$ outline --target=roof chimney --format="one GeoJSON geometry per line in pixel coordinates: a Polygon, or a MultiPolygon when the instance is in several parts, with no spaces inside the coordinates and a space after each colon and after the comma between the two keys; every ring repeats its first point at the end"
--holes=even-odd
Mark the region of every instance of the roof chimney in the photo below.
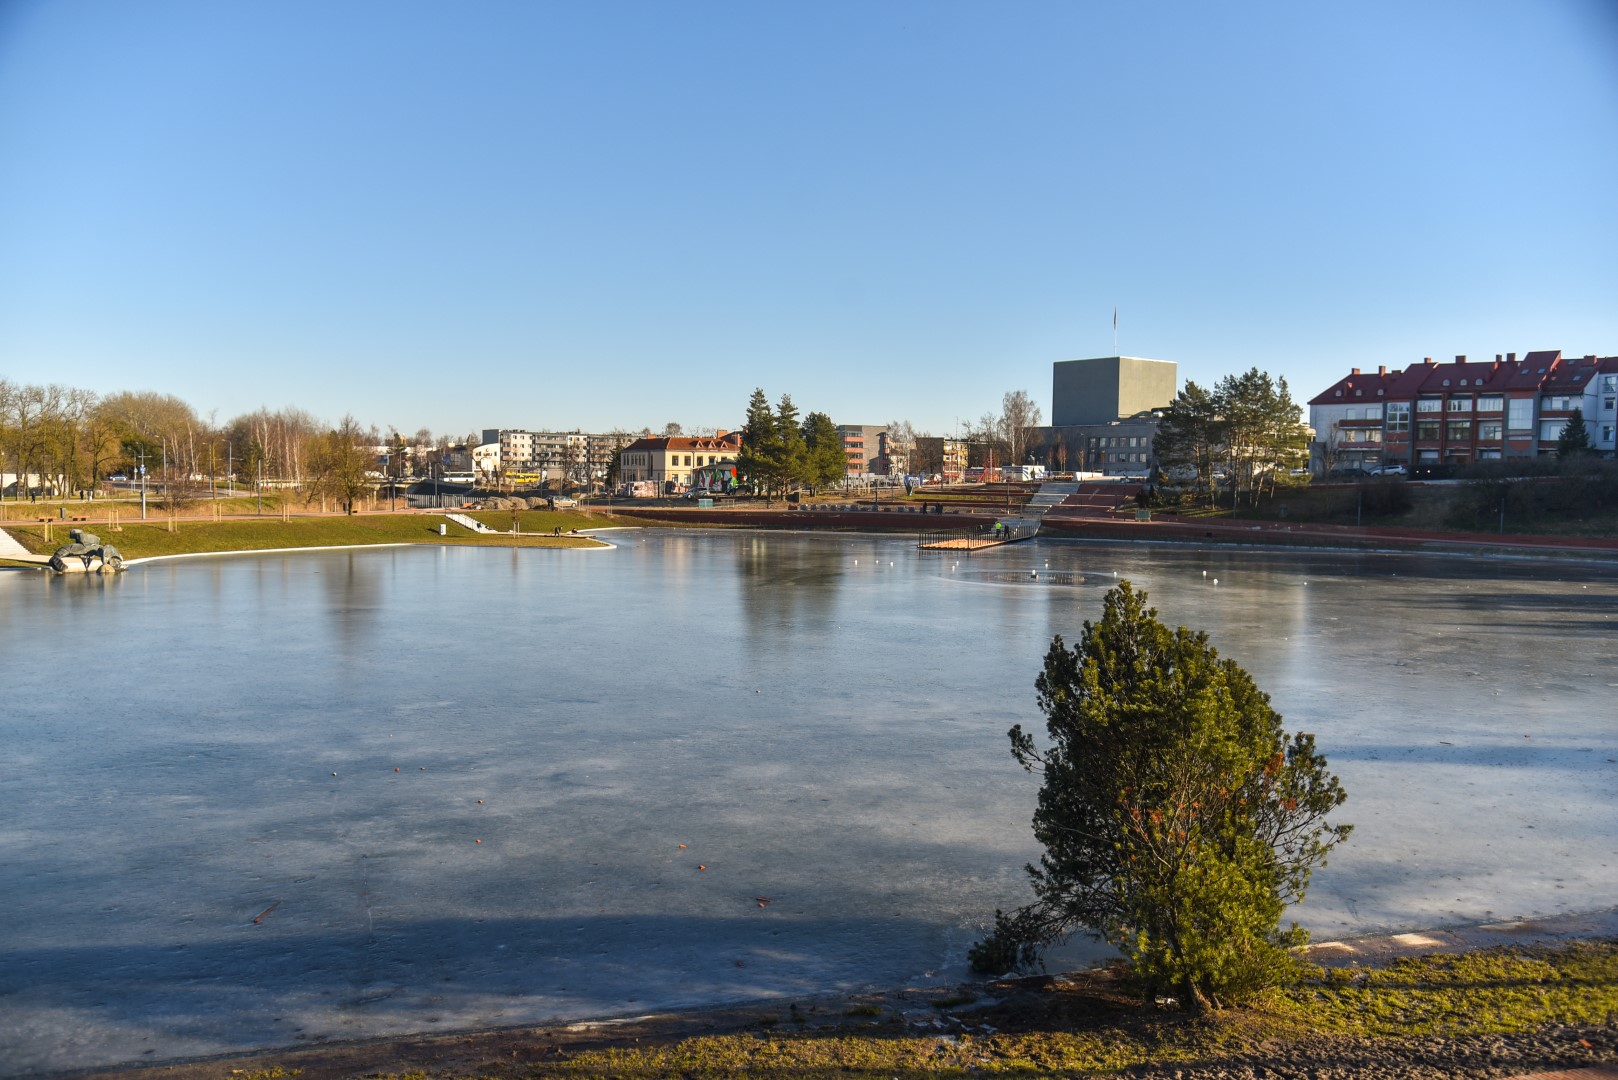
{"type": "Polygon", "coordinates": [[[1501,362],[1503,354],[1498,354],[1497,352],[1495,359],[1495,363],[1498,364],[1501,362]]]}
{"type": "Polygon", "coordinates": [[[1516,363],[1516,354],[1513,352],[1508,352],[1506,355],[1506,359],[1508,363],[1516,363]]]}
{"type": "Polygon", "coordinates": [[[1353,367],[1351,370],[1351,375],[1356,376],[1361,375],[1361,369],[1357,367],[1353,367]]]}
{"type": "Polygon", "coordinates": [[[1387,373],[1387,369],[1386,365],[1379,365],[1378,372],[1379,376],[1385,376],[1387,373]]]}
{"type": "Polygon", "coordinates": [[[1454,361],[1458,364],[1465,364],[1467,359],[1465,354],[1457,354],[1454,361]]]}
{"type": "Polygon", "coordinates": [[[1436,363],[1432,357],[1424,357],[1424,364],[1430,366],[1436,363]]]}

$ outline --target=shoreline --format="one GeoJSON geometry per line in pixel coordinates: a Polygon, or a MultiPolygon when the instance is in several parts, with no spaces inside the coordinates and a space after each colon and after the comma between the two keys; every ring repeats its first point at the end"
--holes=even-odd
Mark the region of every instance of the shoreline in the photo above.
{"type": "MultiPolygon", "coordinates": [[[[384,1036],[71,1071],[37,1074],[44,1080],[78,1077],[112,1080],[213,1080],[222,1075],[272,1076],[298,1075],[308,1080],[331,1080],[402,1073],[487,1076],[492,1061],[529,1064],[566,1061],[569,1055],[594,1051],[629,1052],[700,1038],[766,1032],[781,1038],[811,1038],[829,1028],[845,1034],[951,1040],[975,1027],[972,1014],[999,1006],[1036,1008],[1035,997],[1115,979],[1116,967],[1105,963],[1089,969],[1032,975],[1009,974],[926,988],[904,986],[849,992],[730,1001],[629,1015],[556,1020],[506,1027],[384,1036]],[[798,1030],[778,1028],[784,1013],[798,1030]]],[[[1584,913],[1372,935],[1306,946],[1305,959],[1326,968],[1380,969],[1409,958],[1466,954],[1506,946],[1521,950],[1618,940],[1618,906],[1584,913]]],[[[1607,1024],[1618,1047],[1618,1027],[1610,1016],[1607,1024]]]]}
{"type": "MultiPolygon", "coordinates": [[[[1618,538],[1518,534],[1496,535],[1413,530],[1372,526],[1330,526],[1271,522],[1191,521],[1162,517],[1148,521],[1102,518],[1050,518],[1035,539],[1086,542],[1139,543],[1199,548],[1338,553],[1452,555],[1608,565],[1618,560],[1618,538]]],[[[962,528],[993,520],[994,515],[958,514],[933,520],[919,514],[868,511],[702,510],[667,507],[615,507],[613,513],[636,520],[638,524],[602,526],[571,533],[608,549],[617,546],[592,535],[599,532],[665,528],[709,528],[880,536],[925,535],[947,520],[962,528]]],[[[202,555],[274,553],[352,548],[433,545],[425,540],[261,548],[230,548],[126,558],[126,565],[202,555]]],[[[0,563],[6,562],[9,551],[24,557],[12,560],[29,566],[38,558],[6,533],[6,523],[0,521],[0,563]]],[[[552,546],[544,544],[452,544],[436,546],[552,546]]],[[[539,539],[551,538],[545,533],[522,534],[539,539]]]]}

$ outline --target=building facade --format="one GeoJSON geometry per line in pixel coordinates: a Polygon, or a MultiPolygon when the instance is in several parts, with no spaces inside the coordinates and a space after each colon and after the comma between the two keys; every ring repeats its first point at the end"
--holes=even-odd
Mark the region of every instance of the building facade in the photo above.
{"type": "Polygon", "coordinates": [[[930,475],[938,474],[945,483],[957,483],[963,479],[968,465],[968,445],[965,440],[935,436],[920,436],[915,440],[914,468],[919,472],[930,475]]]}
{"type": "Polygon", "coordinates": [[[521,429],[484,429],[483,444],[498,446],[495,465],[499,477],[515,477],[523,480],[568,481],[585,487],[603,479],[615,453],[628,439],[622,434],[544,431],[521,429]]]}
{"type": "Polygon", "coordinates": [[[1033,429],[1030,456],[1051,471],[1097,473],[1109,476],[1151,476],[1158,467],[1153,448],[1162,410],[1172,403],[1177,392],[1177,362],[1117,356],[1057,362],[1053,364],[1051,425],[1033,429]]]}
{"type": "Polygon", "coordinates": [[[1053,364],[1051,427],[1105,424],[1162,409],[1174,400],[1177,389],[1177,366],[1175,362],[1132,357],[1115,356],[1057,362],[1053,364]]]}
{"type": "Polygon", "coordinates": [[[702,467],[735,461],[741,449],[741,434],[722,431],[711,437],[648,437],[638,439],[623,448],[620,454],[618,480],[622,485],[650,481],[667,493],[681,492],[690,487],[696,470],[702,467]]]}
{"type": "Polygon", "coordinates": [[[1035,431],[1035,440],[1030,448],[1031,454],[1051,471],[1136,477],[1152,475],[1158,464],[1153,446],[1162,415],[1154,411],[1106,423],[1041,427],[1035,431]]]}
{"type": "Polygon", "coordinates": [[[1381,365],[1374,375],[1357,369],[1309,401],[1310,421],[1316,432],[1310,464],[1316,474],[1397,464],[1416,469],[1553,454],[1563,430],[1576,411],[1581,414],[1595,450],[1610,458],[1618,446],[1618,357],[1564,358],[1559,351],[1538,351],[1518,360],[1515,352],[1496,356],[1492,362],[1469,361],[1464,354],[1445,364],[1427,358],[1398,372],[1381,365]]]}
{"type": "Polygon", "coordinates": [[[884,449],[883,442],[886,425],[838,425],[837,430],[842,443],[847,462],[846,471],[848,477],[855,478],[872,476],[884,449]]]}

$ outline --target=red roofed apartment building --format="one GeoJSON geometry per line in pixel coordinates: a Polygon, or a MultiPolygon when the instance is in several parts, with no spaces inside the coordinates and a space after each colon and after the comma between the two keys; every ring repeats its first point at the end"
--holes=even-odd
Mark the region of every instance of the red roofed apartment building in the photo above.
{"type": "Polygon", "coordinates": [[[1411,469],[1553,453],[1563,428],[1575,410],[1581,410],[1595,450],[1611,458],[1618,446],[1618,356],[1564,359],[1559,351],[1539,351],[1517,360],[1516,354],[1497,355],[1493,362],[1469,362],[1464,354],[1443,365],[1429,358],[1400,372],[1381,367],[1372,375],[1357,369],[1310,401],[1310,421],[1316,433],[1311,455],[1311,469],[1318,474],[1335,469],[1367,469],[1379,465],[1404,464],[1411,469]]]}

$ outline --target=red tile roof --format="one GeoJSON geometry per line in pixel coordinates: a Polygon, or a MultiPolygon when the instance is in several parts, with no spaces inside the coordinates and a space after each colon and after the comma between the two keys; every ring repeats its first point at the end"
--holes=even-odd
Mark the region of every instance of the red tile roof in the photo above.
{"type": "Polygon", "coordinates": [[[1379,400],[1377,389],[1385,390],[1388,384],[1397,377],[1397,373],[1389,373],[1383,367],[1377,373],[1365,374],[1356,369],[1347,377],[1340,380],[1309,401],[1309,405],[1327,405],[1344,403],[1353,400],[1379,400]]]}
{"type": "Polygon", "coordinates": [[[1618,373],[1618,357],[1565,359],[1557,349],[1530,352],[1519,361],[1511,359],[1477,362],[1458,357],[1454,362],[1438,363],[1429,360],[1409,366],[1401,371],[1389,371],[1384,367],[1374,374],[1352,373],[1307,402],[1311,405],[1343,404],[1355,399],[1412,400],[1422,394],[1454,394],[1463,390],[1499,393],[1556,389],[1565,393],[1582,390],[1596,374],[1618,373]]]}
{"type": "Polygon", "coordinates": [[[739,451],[741,444],[741,432],[731,432],[721,436],[707,437],[643,437],[630,444],[624,449],[676,451],[739,451]]]}

